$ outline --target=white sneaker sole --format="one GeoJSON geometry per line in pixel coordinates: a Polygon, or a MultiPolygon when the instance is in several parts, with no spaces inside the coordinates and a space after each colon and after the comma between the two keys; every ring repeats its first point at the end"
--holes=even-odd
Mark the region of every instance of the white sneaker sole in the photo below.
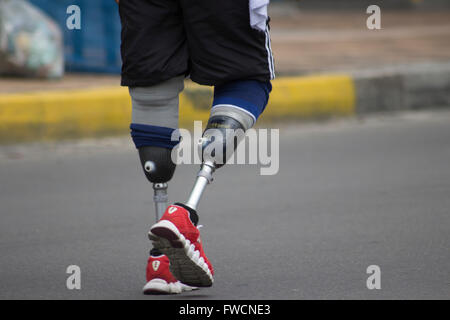
{"type": "Polygon", "coordinates": [[[188,285],[198,287],[208,287],[212,286],[214,280],[211,272],[207,264],[201,256],[200,258],[200,253],[191,242],[182,235],[174,224],[166,220],[162,220],[155,224],[151,229],[149,233],[149,238],[153,243],[154,247],[158,249],[169,258],[170,264],[169,268],[172,274],[181,282],[188,285]]]}
{"type": "Polygon", "coordinates": [[[144,286],[143,291],[144,294],[178,294],[183,292],[190,291],[198,289],[199,288],[188,286],[183,284],[179,281],[174,283],[169,283],[163,279],[154,278],[150,281],[144,286]]]}

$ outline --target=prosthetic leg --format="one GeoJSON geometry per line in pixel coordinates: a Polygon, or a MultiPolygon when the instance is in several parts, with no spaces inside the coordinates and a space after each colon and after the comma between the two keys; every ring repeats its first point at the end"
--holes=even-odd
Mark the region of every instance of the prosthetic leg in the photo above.
{"type": "Polygon", "coordinates": [[[214,171],[224,165],[228,157],[233,153],[229,151],[230,145],[233,152],[237,145],[235,132],[239,129],[243,132],[253,124],[252,118],[244,112],[234,108],[224,107],[213,109],[208,124],[201,140],[202,148],[202,164],[189,198],[185,204],[177,203],[169,206],[162,217],[149,231],[149,238],[153,243],[154,247],[166,255],[170,261],[170,272],[178,279],[187,285],[199,287],[208,287],[212,285],[214,272],[213,267],[205,255],[197,226],[198,220],[196,209],[203,193],[207,185],[212,182],[214,171]]]}
{"type": "MultiPolygon", "coordinates": [[[[178,203],[169,206],[157,223],[152,226],[149,232],[149,238],[152,242],[155,250],[168,257],[170,273],[177,279],[186,285],[198,287],[210,287],[213,283],[214,269],[204,253],[199,231],[197,227],[198,217],[196,210],[202,195],[207,185],[212,182],[214,171],[224,165],[236,148],[245,131],[254,125],[257,118],[266,106],[271,87],[269,83],[263,83],[255,81],[241,81],[215,88],[215,96],[209,120],[200,142],[202,149],[202,164],[191,192],[186,204],[178,203]],[[235,134],[239,130],[243,134],[235,134]]],[[[139,148],[142,166],[147,177],[154,185],[154,193],[155,205],[158,217],[167,200],[167,181],[172,177],[175,167],[166,166],[169,161],[168,154],[161,151],[152,146],[150,150],[139,148]]],[[[156,133],[161,133],[153,126],[147,136],[151,136],[156,133]]],[[[143,128],[135,127],[135,132],[143,128]]]]}
{"type": "Polygon", "coordinates": [[[171,150],[176,145],[177,141],[171,141],[171,134],[178,126],[179,93],[184,89],[184,77],[177,77],[151,87],[134,87],[130,88],[130,95],[132,99],[132,115],[131,134],[138,150],[141,164],[147,178],[153,186],[154,193],[153,197],[155,205],[156,221],[161,218],[167,205],[168,197],[167,195],[168,183],[173,176],[176,166],[171,159],[171,150]]]}
{"type": "MultiPolygon", "coordinates": [[[[151,87],[130,87],[130,94],[132,101],[132,114],[131,135],[137,149],[144,174],[153,187],[153,197],[155,208],[156,221],[160,220],[167,206],[168,196],[168,183],[172,178],[177,166],[172,162],[171,155],[172,148],[178,143],[171,139],[172,132],[178,127],[178,93],[183,89],[184,77],[177,77],[151,87]]],[[[185,285],[175,278],[169,269],[169,258],[156,248],[152,248],[148,259],[146,271],[146,283],[143,289],[144,294],[172,294],[192,290],[196,288],[185,285]]]]}
{"type": "Polygon", "coordinates": [[[214,171],[224,165],[232,155],[240,141],[244,136],[245,131],[252,127],[254,123],[253,117],[241,109],[224,105],[219,105],[212,108],[211,115],[201,141],[202,147],[202,164],[191,192],[185,205],[195,210],[207,185],[213,181],[213,176],[214,171]],[[220,150],[220,155],[216,152],[220,150]]]}
{"type": "Polygon", "coordinates": [[[244,132],[251,128],[265,108],[267,104],[270,92],[272,88],[270,82],[261,82],[249,80],[250,81],[238,81],[229,83],[215,87],[213,106],[211,110],[211,114],[202,139],[202,151],[203,161],[192,191],[186,203],[189,208],[196,209],[203,193],[207,185],[213,181],[212,175],[214,171],[224,165],[235,150],[244,132]],[[221,155],[218,156],[215,151],[222,149],[221,155]],[[242,134],[235,134],[240,130],[242,134]]]}
{"type": "Polygon", "coordinates": [[[153,199],[155,207],[155,215],[156,221],[159,221],[168,205],[168,182],[172,179],[176,166],[171,159],[171,150],[166,148],[148,146],[139,148],[139,157],[145,174],[148,180],[152,183],[153,189],[153,199]]]}

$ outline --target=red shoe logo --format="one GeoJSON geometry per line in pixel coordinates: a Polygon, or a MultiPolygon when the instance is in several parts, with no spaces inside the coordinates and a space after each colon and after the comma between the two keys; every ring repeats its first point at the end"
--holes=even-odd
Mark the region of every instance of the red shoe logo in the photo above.
{"type": "Polygon", "coordinates": [[[152,262],[152,266],[154,271],[157,271],[160,265],[160,261],[158,260],[156,260],[152,262]]]}

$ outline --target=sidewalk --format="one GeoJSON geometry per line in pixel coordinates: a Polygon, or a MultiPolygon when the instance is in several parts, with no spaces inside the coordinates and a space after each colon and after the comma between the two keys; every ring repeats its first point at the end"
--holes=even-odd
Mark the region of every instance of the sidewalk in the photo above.
{"type": "Polygon", "coordinates": [[[272,44],[275,55],[276,69],[279,75],[324,72],[345,72],[362,69],[369,69],[398,64],[413,64],[433,61],[438,62],[450,61],[450,10],[438,12],[434,11],[382,11],[381,18],[381,30],[367,30],[366,25],[366,20],[368,16],[365,12],[336,12],[300,11],[282,16],[275,16],[272,20],[272,44]]]}
{"type": "MultiPolygon", "coordinates": [[[[315,117],[343,116],[369,111],[410,108],[412,98],[430,92],[438,96],[439,103],[447,103],[449,98],[444,93],[450,85],[447,66],[450,61],[450,11],[382,11],[382,30],[371,31],[366,28],[366,12],[281,11],[275,9],[272,15],[272,42],[278,79],[273,82],[274,88],[269,105],[261,120],[310,118],[315,117]],[[430,82],[430,69],[434,76],[438,71],[438,80],[430,82]],[[410,71],[423,77],[398,75],[410,71]],[[427,86],[425,92],[421,86],[425,82],[427,86]],[[384,97],[387,89],[389,98],[384,97]]],[[[120,77],[115,75],[67,74],[62,81],[48,81],[28,79],[0,79],[0,143],[17,141],[112,134],[129,132],[130,104],[127,89],[119,87],[120,77]]],[[[212,92],[210,88],[187,83],[187,87],[181,97],[180,126],[189,127],[193,120],[207,120],[212,92]]]]}

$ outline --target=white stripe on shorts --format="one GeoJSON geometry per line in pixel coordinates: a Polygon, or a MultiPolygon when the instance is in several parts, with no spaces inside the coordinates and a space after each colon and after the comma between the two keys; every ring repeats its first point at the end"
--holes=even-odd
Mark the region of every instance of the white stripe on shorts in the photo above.
{"type": "Polygon", "coordinates": [[[266,40],[266,47],[268,58],[268,62],[270,73],[270,78],[272,81],[275,77],[274,65],[274,61],[271,46],[271,42],[269,28],[267,24],[265,32],[266,40]]]}

